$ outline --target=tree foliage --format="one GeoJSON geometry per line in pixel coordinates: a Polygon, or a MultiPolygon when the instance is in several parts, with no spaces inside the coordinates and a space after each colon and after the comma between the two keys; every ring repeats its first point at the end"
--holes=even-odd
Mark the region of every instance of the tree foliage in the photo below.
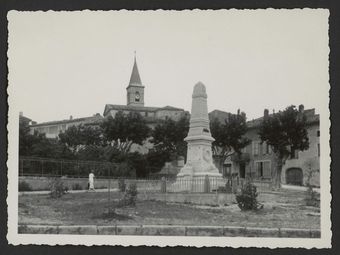
{"type": "Polygon", "coordinates": [[[143,141],[149,136],[150,132],[150,128],[146,125],[146,121],[144,119],[140,114],[136,112],[132,112],[125,114],[120,111],[116,113],[114,118],[110,116],[104,121],[102,125],[104,137],[105,142],[110,145],[116,147],[120,151],[125,153],[129,152],[132,144],[134,143],[142,145],[143,141]]]}
{"type": "Polygon", "coordinates": [[[264,117],[259,129],[259,133],[261,140],[271,146],[276,158],[277,165],[275,171],[273,171],[273,178],[275,187],[279,189],[281,182],[281,178],[282,166],[289,157],[293,156],[296,150],[302,151],[309,148],[309,142],[307,130],[307,124],[306,117],[303,113],[298,111],[294,105],[287,107],[284,111],[269,115],[264,117]]]}
{"type": "Polygon", "coordinates": [[[46,138],[45,134],[39,134],[37,131],[33,134],[30,133],[30,129],[28,123],[20,121],[19,124],[19,155],[22,156],[48,157],[51,158],[61,158],[70,159],[75,158],[73,154],[67,147],[55,140],[46,138]]]}
{"type": "Polygon", "coordinates": [[[234,153],[241,154],[241,150],[250,143],[250,140],[245,136],[247,129],[246,119],[245,115],[238,112],[237,114],[232,114],[222,123],[216,118],[211,121],[210,126],[211,134],[215,140],[212,144],[213,155],[219,157],[220,168],[226,158],[234,154],[234,153]]]}
{"type": "Polygon", "coordinates": [[[152,137],[151,141],[154,145],[154,154],[158,153],[163,158],[168,160],[175,159],[180,156],[186,156],[187,144],[183,139],[188,135],[189,127],[189,118],[185,115],[177,121],[168,118],[158,123],[152,132],[152,137]]]}
{"type": "Polygon", "coordinates": [[[70,148],[73,152],[76,152],[81,148],[88,145],[97,145],[97,146],[102,144],[102,132],[101,128],[97,126],[95,127],[87,125],[79,125],[77,126],[72,126],[68,128],[65,132],[61,132],[59,135],[60,142],[64,144],[70,148]]]}

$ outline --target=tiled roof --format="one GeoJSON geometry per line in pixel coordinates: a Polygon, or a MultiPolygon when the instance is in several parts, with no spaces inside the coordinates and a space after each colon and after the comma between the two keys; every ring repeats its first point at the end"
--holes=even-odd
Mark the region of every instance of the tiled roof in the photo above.
{"type": "MultiPolygon", "coordinates": [[[[308,109],[303,111],[307,119],[307,123],[311,124],[320,122],[319,121],[319,114],[315,114],[315,109],[308,109]]],[[[263,117],[261,117],[259,118],[248,121],[247,120],[247,124],[248,128],[255,128],[259,127],[263,120],[263,117]]],[[[269,114],[269,116],[273,115],[274,114],[269,114]]]]}
{"type": "Polygon", "coordinates": [[[105,107],[104,112],[104,116],[106,116],[108,112],[108,111],[113,110],[124,111],[136,111],[153,112],[161,110],[167,110],[180,111],[184,111],[183,109],[170,106],[160,107],[150,107],[144,106],[120,105],[106,104],[105,107]]]}
{"type": "Polygon", "coordinates": [[[19,116],[19,118],[21,121],[28,122],[33,121],[29,118],[24,116],[19,116]]]}
{"type": "Polygon", "coordinates": [[[170,106],[164,106],[166,107],[159,108],[155,111],[164,110],[169,110],[172,111],[170,110],[177,111],[184,111],[184,109],[180,108],[178,108],[170,106]]]}
{"type": "Polygon", "coordinates": [[[120,105],[106,104],[105,107],[104,114],[105,116],[107,112],[112,109],[117,110],[124,111],[122,110],[133,111],[144,111],[153,112],[160,108],[158,107],[154,107],[138,106],[134,106],[128,105],[130,106],[124,105],[120,105]]]}
{"type": "Polygon", "coordinates": [[[231,114],[231,113],[219,110],[215,110],[217,109],[214,110],[209,113],[209,117],[210,121],[211,121],[216,118],[221,122],[224,123],[224,120],[228,118],[231,114]]]}
{"type": "Polygon", "coordinates": [[[64,124],[76,122],[86,122],[95,123],[99,122],[103,120],[103,117],[100,115],[94,115],[96,116],[84,117],[80,118],[70,119],[55,121],[44,122],[36,124],[31,125],[30,127],[44,126],[49,125],[64,124]]]}

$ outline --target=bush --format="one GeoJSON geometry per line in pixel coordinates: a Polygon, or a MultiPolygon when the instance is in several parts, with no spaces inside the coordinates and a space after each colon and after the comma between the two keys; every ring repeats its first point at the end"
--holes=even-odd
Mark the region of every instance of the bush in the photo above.
{"type": "Polygon", "coordinates": [[[118,181],[118,185],[119,191],[124,192],[125,192],[126,188],[126,184],[124,179],[119,179],[118,181]]]}
{"type": "Polygon", "coordinates": [[[119,163],[115,171],[114,176],[127,177],[135,177],[135,170],[129,163],[125,162],[120,162],[122,163],[119,163]]]}
{"type": "Polygon", "coordinates": [[[24,181],[20,181],[22,182],[19,182],[19,192],[22,191],[32,191],[32,189],[30,185],[28,185],[30,184],[24,181]]]}
{"type": "Polygon", "coordinates": [[[122,198],[120,199],[118,203],[118,207],[129,206],[135,206],[136,204],[137,196],[138,192],[137,191],[137,187],[136,183],[130,183],[128,187],[125,191],[122,198]]]}
{"type": "Polygon", "coordinates": [[[74,183],[72,186],[72,190],[83,190],[83,187],[78,183],[74,183]]]}
{"type": "Polygon", "coordinates": [[[320,206],[320,202],[317,192],[314,191],[312,186],[310,185],[309,185],[306,193],[307,195],[306,199],[305,199],[307,207],[308,206],[313,206],[318,207],[320,206]]]}
{"type": "Polygon", "coordinates": [[[250,210],[255,210],[259,209],[263,207],[257,200],[258,193],[257,192],[256,186],[249,182],[247,182],[241,190],[241,192],[240,193],[236,195],[236,200],[240,209],[243,211],[250,210]]]}
{"type": "Polygon", "coordinates": [[[69,188],[65,187],[61,179],[62,178],[55,177],[57,178],[52,179],[50,183],[49,182],[50,196],[53,198],[59,198],[66,193],[67,193],[68,189],[69,188]]]}

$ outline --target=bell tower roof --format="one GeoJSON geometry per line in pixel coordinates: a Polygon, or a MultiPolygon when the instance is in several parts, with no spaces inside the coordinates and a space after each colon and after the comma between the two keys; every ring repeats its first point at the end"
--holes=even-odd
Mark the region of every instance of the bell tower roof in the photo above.
{"type": "Polygon", "coordinates": [[[136,58],[136,53],[135,51],[134,62],[134,63],[130,79],[129,86],[138,86],[145,87],[142,84],[138,69],[136,58]]]}

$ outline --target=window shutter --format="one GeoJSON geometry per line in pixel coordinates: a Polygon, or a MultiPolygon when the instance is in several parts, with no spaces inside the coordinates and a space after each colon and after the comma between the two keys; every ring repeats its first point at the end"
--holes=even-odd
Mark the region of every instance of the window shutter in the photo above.
{"type": "Polygon", "coordinates": [[[270,162],[268,161],[264,162],[263,163],[263,176],[266,178],[270,178],[271,176],[270,162]]]}

